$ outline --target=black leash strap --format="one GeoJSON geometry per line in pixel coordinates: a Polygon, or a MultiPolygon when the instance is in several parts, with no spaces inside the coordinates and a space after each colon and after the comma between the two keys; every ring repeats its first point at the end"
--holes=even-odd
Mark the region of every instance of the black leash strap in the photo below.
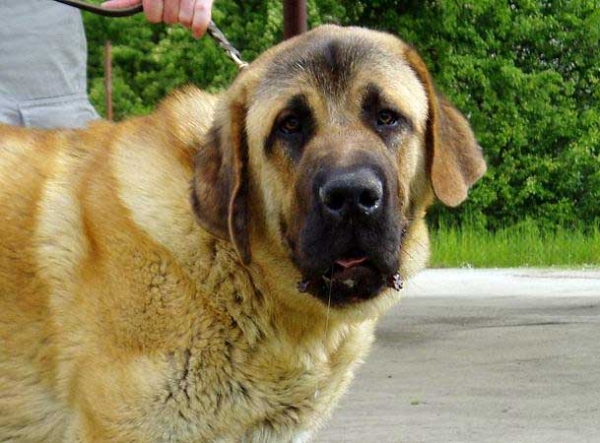
{"type": "MultiPolygon", "coordinates": [[[[110,9],[91,4],[84,1],[76,0],[53,0],[61,3],[102,16],[109,17],[125,17],[134,15],[143,12],[143,6],[139,5],[132,7],[120,9],[110,9]]],[[[244,68],[249,64],[243,61],[239,52],[228,40],[212,20],[208,26],[208,33],[236,64],[240,70],[244,68]]]]}

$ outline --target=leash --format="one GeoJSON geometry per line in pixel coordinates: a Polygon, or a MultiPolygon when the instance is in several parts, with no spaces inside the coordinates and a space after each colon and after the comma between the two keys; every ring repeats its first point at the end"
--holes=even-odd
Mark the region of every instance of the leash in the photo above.
{"type": "MultiPolygon", "coordinates": [[[[132,16],[143,12],[143,7],[141,4],[136,6],[120,9],[109,9],[98,6],[79,0],[53,0],[55,1],[64,4],[99,15],[111,18],[132,16]]],[[[222,32],[212,20],[208,25],[207,32],[213,39],[226,53],[229,57],[238,67],[241,71],[249,64],[243,60],[240,53],[228,40],[222,32]]]]}

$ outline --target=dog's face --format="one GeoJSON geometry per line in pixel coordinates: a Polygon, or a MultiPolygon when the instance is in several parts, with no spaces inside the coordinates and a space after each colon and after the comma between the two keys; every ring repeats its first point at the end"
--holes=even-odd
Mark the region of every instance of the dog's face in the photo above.
{"type": "Polygon", "coordinates": [[[200,223],[217,236],[232,241],[244,261],[249,264],[254,244],[266,242],[271,250],[283,251],[298,272],[298,292],[307,292],[325,303],[340,307],[361,304],[376,297],[388,287],[398,287],[412,260],[424,260],[418,247],[427,241],[421,226],[425,208],[431,203],[433,191],[442,202],[454,206],[464,200],[469,186],[485,172],[485,162],[464,117],[436,93],[423,62],[410,47],[390,35],[354,28],[327,26],[275,47],[252,64],[225,95],[205,147],[198,155],[193,200],[200,223]]]}

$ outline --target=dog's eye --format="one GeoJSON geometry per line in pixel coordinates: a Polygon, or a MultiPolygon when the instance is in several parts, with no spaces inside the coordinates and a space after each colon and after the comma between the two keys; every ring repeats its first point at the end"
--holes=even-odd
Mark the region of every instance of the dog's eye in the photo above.
{"type": "Polygon", "coordinates": [[[377,119],[377,126],[394,126],[398,123],[399,117],[395,112],[388,109],[385,109],[378,112],[377,119]]]}
{"type": "Polygon", "coordinates": [[[295,114],[289,114],[283,118],[280,122],[278,127],[281,132],[285,134],[294,134],[300,132],[302,128],[302,123],[300,117],[295,114]]]}

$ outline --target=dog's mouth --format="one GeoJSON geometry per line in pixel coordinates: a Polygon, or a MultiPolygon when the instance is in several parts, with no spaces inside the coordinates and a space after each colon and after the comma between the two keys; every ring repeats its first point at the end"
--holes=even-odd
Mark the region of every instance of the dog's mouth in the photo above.
{"type": "Polygon", "coordinates": [[[399,291],[402,287],[402,279],[397,272],[391,273],[381,270],[377,263],[366,254],[358,250],[354,250],[334,260],[322,273],[304,278],[298,285],[299,292],[310,293],[329,305],[339,306],[359,303],[374,298],[384,289],[389,287],[399,291]]]}

